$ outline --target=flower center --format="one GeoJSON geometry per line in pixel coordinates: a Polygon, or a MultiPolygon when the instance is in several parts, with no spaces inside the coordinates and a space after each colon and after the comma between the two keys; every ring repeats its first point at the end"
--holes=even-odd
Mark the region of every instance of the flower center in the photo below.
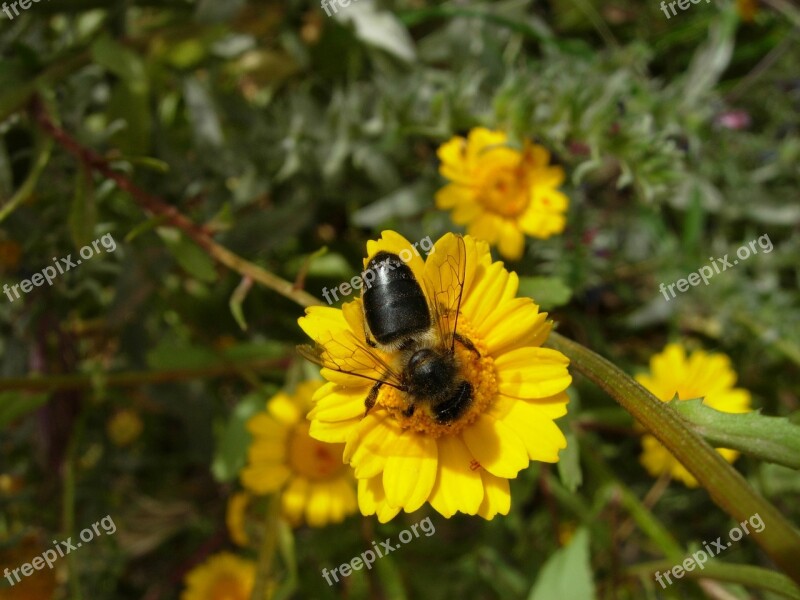
{"type": "Polygon", "coordinates": [[[483,167],[484,173],[477,195],[478,201],[488,210],[504,217],[519,217],[528,207],[530,200],[531,174],[536,167],[531,148],[527,145],[522,152],[516,153],[519,158],[516,164],[505,156],[502,160],[491,161],[491,154],[486,157],[486,162],[483,167]]]}
{"type": "Polygon", "coordinates": [[[247,600],[249,595],[243,586],[240,580],[234,576],[230,575],[221,575],[214,583],[207,596],[208,600],[247,600]]]}
{"type": "Polygon", "coordinates": [[[417,400],[414,412],[410,417],[405,414],[409,406],[410,397],[405,393],[388,386],[383,386],[380,391],[377,402],[395,418],[403,429],[409,429],[437,438],[443,435],[454,435],[475,421],[491,404],[497,396],[498,392],[497,376],[493,362],[483,341],[475,336],[473,330],[462,314],[459,318],[458,333],[471,341],[481,356],[456,341],[455,350],[459,376],[472,385],[472,397],[468,407],[459,417],[449,423],[441,423],[436,420],[424,399],[417,400]]]}
{"type": "Polygon", "coordinates": [[[312,480],[330,479],[346,467],[341,460],[345,444],[333,444],[321,442],[310,437],[309,433],[310,423],[302,422],[295,426],[289,437],[288,444],[288,451],[289,465],[293,472],[312,480]]]}

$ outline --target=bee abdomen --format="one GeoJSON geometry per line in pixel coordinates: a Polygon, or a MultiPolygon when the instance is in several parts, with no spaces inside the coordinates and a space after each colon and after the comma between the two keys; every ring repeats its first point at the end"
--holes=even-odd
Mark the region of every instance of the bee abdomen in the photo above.
{"type": "Polygon", "coordinates": [[[372,273],[375,277],[364,277],[365,285],[363,293],[364,311],[368,327],[376,341],[381,344],[390,344],[414,334],[429,330],[431,323],[431,319],[426,298],[412,271],[397,255],[386,252],[379,252],[369,261],[366,271],[372,273]]]}
{"type": "Polygon", "coordinates": [[[472,386],[468,381],[463,381],[450,398],[432,407],[433,412],[438,423],[445,424],[453,421],[457,419],[465,412],[472,402],[472,386]]]}

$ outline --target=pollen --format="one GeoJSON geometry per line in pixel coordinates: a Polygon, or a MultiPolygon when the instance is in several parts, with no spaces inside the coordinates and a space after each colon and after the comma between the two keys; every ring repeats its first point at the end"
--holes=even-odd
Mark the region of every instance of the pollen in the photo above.
{"type": "Polygon", "coordinates": [[[386,410],[404,428],[436,438],[446,435],[455,435],[471,424],[492,405],[498,393],[498,383],[493,359],[489,356],[486,344],[474,335],[474,331],[463,315],[459,315],[458,334],[471,341],[480,356],[456,341],[455,352],[459,367],[459,375],[472,385],[472,401],[466,411],[457,419],[449,423],[443,424],[436,421],[427,405],[418,401],[414,412],[410,417],[404,414],[410,403],[410,398],[403,392],[388,386],[382,386],[376,403],[386,410]]]}

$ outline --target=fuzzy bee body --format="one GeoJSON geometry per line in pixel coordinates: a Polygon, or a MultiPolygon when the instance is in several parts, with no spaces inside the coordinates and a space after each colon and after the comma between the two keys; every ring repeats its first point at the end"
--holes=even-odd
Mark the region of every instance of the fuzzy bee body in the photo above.
{"type": "Polygon", "coordinates": [[[368,260],[367,269],[375,274],[374,283],[361,291],[366,340],[356,342],[358,346],[351,360],[334,360],[318,347],[314,353],[307,347],[300,347],[301,354],[323,366],[345,373],[362,376],[375,382],[365,400],[366,413],[374,407],[382,385],[389,385],[405,393],[407,404],[404,414],[409,417],[422,405],[437,423],[446,424],[457,420],[472,405],[473,387],[462,375],[455,348],[457,342],[473,352],[478,353],[473,344],[456,332],[464,281],[466,255],[463,239],[459,238],[459,256],[441,266],[449,272],[439,278],[439,289],[428,290],[428,296],[410,267],[396,254],[384,251],[378,252],[368,260]],[[357,368],[372,362],[373,370],[384,373],[381,379],[359,374],[357,368]],[[393,359],[389,361],[382,359],[375,349],[393,359]]]}

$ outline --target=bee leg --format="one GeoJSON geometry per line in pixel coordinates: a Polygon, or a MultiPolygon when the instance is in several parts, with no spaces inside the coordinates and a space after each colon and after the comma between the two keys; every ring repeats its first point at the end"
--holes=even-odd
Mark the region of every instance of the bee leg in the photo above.
{"type": "Polygon", "coordinates": [[[411,417],[414,413],[415,409],[415,405],[413,404],[406,409],[402,412],[403,416],[407,417],[411,417]]]}
{"type": "Polygon", "coordinates": [[[469,350],[475,353],[479,357],[481,356],[480,353],[469,339],[464,337],[457,333],[454,333],[454,339],[460,343],[469,350]]]}
{"type": "Polygon", "coordinates": [[[368,395],[365,400],[365,413],[364,415],[365,417],[374,406],[376,402],[379,391],[383,383],[379,381],[375,383],[371,389],[368,395]]]}

